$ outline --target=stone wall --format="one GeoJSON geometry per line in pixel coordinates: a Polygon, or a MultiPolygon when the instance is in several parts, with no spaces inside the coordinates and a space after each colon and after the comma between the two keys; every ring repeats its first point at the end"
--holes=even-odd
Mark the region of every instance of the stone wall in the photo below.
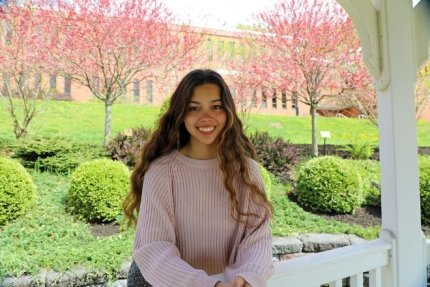
{"type": "MultiPolygon", "coordinates": [[[[0,287],[119,287],[126,286],[126,281],[128,270],[132,262],[128,261],[123,264],[119,269],[116,280],[108,283],[106,274],[89,270],[79,267],[64,273],[60,273],[50,270],[43,270],[40,274],[33,276],[7,277],[0,283],[0,287]]],[[[274,261],[285,260],[309,254],[346,246],[357,243],[364,242],[365,240],[355,235],[333,234],[320,234],[311,233],[307,234],[298,234],[294,236],[286,237],[274,237],[272,249],[274,261]]]]}

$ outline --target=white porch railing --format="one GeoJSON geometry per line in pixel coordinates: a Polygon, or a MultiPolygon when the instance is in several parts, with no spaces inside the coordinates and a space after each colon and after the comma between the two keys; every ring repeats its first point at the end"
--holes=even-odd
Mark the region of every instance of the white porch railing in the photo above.
{"type": "Polygon", "coordinates": [[[382,239],[377,239],[372,241],[309,255],[285,261],[275,262],[275,271],[267,286],[272,287],[318,287],[326,284],[330,287],[342,287],[342,279],[350,277],[350,287],[362,287],[364,283],[363,276],[364,272],[369,272],[369,287],[381,287],[381,272],[382,268],[390,265],[390,260],[391,244],[382,239]]]}

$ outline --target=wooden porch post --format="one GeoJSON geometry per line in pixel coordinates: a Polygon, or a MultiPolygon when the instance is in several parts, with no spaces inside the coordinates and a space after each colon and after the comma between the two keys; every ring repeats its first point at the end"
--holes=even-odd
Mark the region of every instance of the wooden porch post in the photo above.
{"type": "Polygon", "coordinates": [[[413,32],[413,17],[412,2],[403,0],[380,0],[380,23],[382,42],[381,48],[382,64],[382,79],[386,78],[386,83],[377,90],[381,172],[382,208],[382,228],[393,234],[396,243],[393,247],[393,269],[384,271],[383,287],[401,287],[405,286],[416,287],[426,287],[426,275],[422,247],[418,174],[417,139],[415,113],[415,101],[414,96],[416,72],[415,51],[413,32]]]}
{"type": "Polygon", "coordinates": [[[363,54],[363,59],[375,80],[377,92],[381,172],[382,212],[382,231],[380,237],[394,243],[390,267],[383,270],[383,278],[382,287],[426,287],[426,272],[425,267],[426,259],[423,254],[418,177],[417,137],[415,115],[415,102],[414,95],[417,66],[424,50],[428,49],[428,40],[417,44],[417,39],[426,33],[424,21],[418,19],[414,13],[411,0],[338,0],[351,17],[356,27],[362,42],[363,54]]]}

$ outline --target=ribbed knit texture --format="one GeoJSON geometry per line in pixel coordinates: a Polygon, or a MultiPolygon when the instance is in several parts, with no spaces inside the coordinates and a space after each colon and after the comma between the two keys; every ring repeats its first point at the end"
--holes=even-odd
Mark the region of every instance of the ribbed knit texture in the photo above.
{"type": "MultiPolygon", "coordinates": [[[[271,234],[269,227],[269,219],[259,219],[249,216],[247,220],[257,227],[247,228],[233,219],[230,214],[230,202],[229,195],[223,184],[222,176],[217,159],[197,160],[186,157],[177,150],[152,163],[144,178],[141,206],[139,214],[133,256],[145,279],[155,287],[213,287],[218,280],[208,275],[223,273],[229,282],[234,276],[241,276],[253,287],[264,287],[272,272],[271,234]]],[[[239,202],[242,211],[261,213],[261,208],[252,203],[248,195],[248,191],[236,185],[240,191],[239,202]]],[[[249,159],[252,178],[262,186],[262,180],[257,162],[249,159]]]]}

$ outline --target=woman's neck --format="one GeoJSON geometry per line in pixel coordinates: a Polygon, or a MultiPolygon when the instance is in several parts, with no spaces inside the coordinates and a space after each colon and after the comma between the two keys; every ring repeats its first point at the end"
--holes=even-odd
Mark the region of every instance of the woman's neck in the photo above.
{"type": "Polygon", "coordinates": [[[182,154],[190,158],[203,160],[215,158],[217,157],[217,154],[216,147],[210,146],[204,146],[196,147],[194,146],[190,143],[189,143],[183,147],[179,150],[182,154]]]}

